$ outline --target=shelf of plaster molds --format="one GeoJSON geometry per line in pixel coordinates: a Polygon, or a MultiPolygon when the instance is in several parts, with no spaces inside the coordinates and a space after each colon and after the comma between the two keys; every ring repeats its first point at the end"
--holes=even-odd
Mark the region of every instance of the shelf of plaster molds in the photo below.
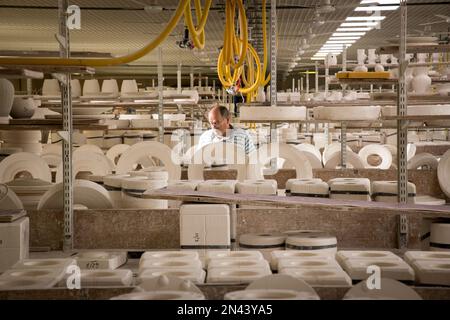
{"type": "MultiPolygon", "coordinates": [[[[450,50],[450,46],[449,44],[443,45],[436,44],[430,45],[414,45],[412,44],[407,46],[406,51],[408,53],[428,53],[445,52],[449,52],[450,50]]],[[[379,54],[394,54],[398,53],[399,49],[399,45],[394,45],[392,46],[385,46],[380,48],[379,50],[379,54]]]]}
{"type": "Polygon", "coordinates": [[[1,68],[0,66],[0,78],[15,79],[43,79],[44,77],[44,73],[27,69],[15,68],[1,68]]]}
{"type": "MultiPolygon", "coordinates": [[[[320,106],[327,107],[333,107],[338,106],[347,107],[370,106],[368,105],[381,106],[389,106],[396,105],[396,98],[397,94],[388,92],[380,94],[380,100],[375,99],[367,100],[359,99],[361,100],[345,101],[305,101],[290,103],[279,103],[276,105],[281,107],[296,106],[303,106],[308,108],[312,108],[320,106]]],[[[436,95],[430,96],[426,96],[434,99],[429,101],[423,100],[413,100],[416,98],[413,96],[408,96],[408,105],[438,104],[439,103],[448,103],[448,98],[442,96],[436,95]]],[[[260,104],[245,104],[245,106],[263,106],[260,104]]]]}
{"type": "Polygon", "coordinates": [[[392,124],[392,121],[400,119],[414,121],[415,123],[420,122],[422,124],[409,124],[407,128],[411,129],[450,128],[450,116],[411,116],[403,118],[402,117],[392,116],[373,121],[367,120],[307,120],[285,121],[273,121],[269,120],[249,121],[251,120],[240,121],[240,123],[285,123],[312,124],[334,124],[334,128],[330,128],[329,131],[334,129],[339,130],[344,123],[347,129],[357,130],[368,129],[397,129],[397,126],[392,124]],[[426,125],[421,122],[436,120],[445,120],[449,118],[449,124],[445,126],[439,125],[426,125]]]}
{"type": "MultiPolygon", "coordinates": [[[[450,115],[407,115],[405,116],[385,116],[384,115],[383,120],[405,120],[416,121],[420,121],[445,120],[450,120],[450,119],[450,115]]],[[[449,122],[448,127],[450,127],[450,121],[449,122]]]]}
{"type": "Polygon", "coordinates": [[[10,67],[9,65],[2,65],[2,67],[13,69],[19,69],[28,70],[36,72],[40,72],[48,74],[53,73],[68,73],[91,74],[89,75],[95,74],[95,69],[91,67],[85,66],[60,66],[54,65],[56,66],[34,65],[15,65],[10,67]]]}
{"type": "MultiPolygon", "coordinates": [[[[84,102],[78,101],[74,99],[71,107],[83,107],[87,106],[92,107],[115,107],[113,106],[122,107],[145,106],[158,106],[160,102],[156,101],[132,101],[128,102],[120,101],[109,101],[93,100],[90,102],[84,102]]],[[[45,108],[50,106],[57,106],[61,104],[59,99],[55,98],[53,102],[48,100],[42,102],[41,107],[45,108]]],[[[197,104],[189,101],[180,102],[164,101],[163,105],[195,105],[197,104]]]]}
{"type": "Polygon", "coordinates": [[[450,79],[442,79],[430,78],[432,79],[432,83],[450,83],[450,79]]]}
{"type": "Polygon", "coordinates": [[[360,85],[397,85],[398,83],[398,79],[392,79],[372,78],[342,78],[332,82],[332,84],[341,84],[360,85]]]}
{"type": "MultiPolygon", "coordinates": [[[[407,97],[408,99],[408,105],[413,105],[436,104],[448,104],[449,100],[448,96],[443,96],[438,93],[417,94],[413,93],[408,93],[407,97]]],[[[397,98],[397,92],[374,92],[371,94],[372,102],[376,105],[380,105],[380,102],[389,102],[388,104],[393,105],[391,104],[396,104],[397,98]]]]}
{"type": "MultiPolygon", "coordinates": [[[[8,124],[0,124],[0,130],[58,130],[62,129],[62,119],[10,119],[8,124]]],[[[103,130],[108,129],[108,126],[104,125],[98,123],[99,119],[73,119],[73,125],[74,129],[89,130],[103,130]]]]}

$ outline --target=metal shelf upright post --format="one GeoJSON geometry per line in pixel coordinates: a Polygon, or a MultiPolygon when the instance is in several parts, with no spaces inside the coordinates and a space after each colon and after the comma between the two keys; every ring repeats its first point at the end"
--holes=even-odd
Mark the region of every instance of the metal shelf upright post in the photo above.
{"type": "MultiPolygon", "coordinates": [[[[277,31],[276,0],[271,0],[270,29],[270,72],[271,76],[270,85],[270,103],[272,107],[276,106],[277,104],[277,58],[276,60],[277,52],[277,36],[277,31]]],[[[277,124],[272,122],[270,125],[270,142],[273,143],[277,142],[277,131],[276,133],[277,124]]],[[[271,159],[271,168],[274,169],[277,167],[277,163],[276,159],[271,159]]]]}
{"type": "MultiPolygon", "coordinates": [[[[401,117],[407,116],[407,91],[405,77],[406,69],[408,66],[408,61],[406,57],[407,17],[407,0],[400,0],[400,37],[399,60],[399,66],[400,68],[398,84],[398,90],[397,115],[401,117]]],[[[407,203],[408,197],[407,182],[408,184],[407,159],[407,146],[408,120],[400,119],[397,122],[397,127],[398,165],[398,203],[407,203]]],[[[408,233],[406,215],[399,215],[399,231],[398,236],[399,248],[403,248],[407,247],[407,235],[408,233]]]]}
{"type": "Polygon", "coordinates": [[[158,49],[158,65],[157,69],[158,73],[158,92],[159,96],[158,113],[158,124],[159,142],[164,143],[164,111],[163,90],[163,78],[162,53],[162,49],[161,45],[158,49]]]}
{"type": "MultiPolygon", "coordinates": [[[[63,151],[63,199],[64,221],[64,237],[63,250],[68,251],[73,249],[73,186],[72,163],[72,135],[73,131],[72,120],[71,78],[71,74],[67,72],[68,73],[54,74],[52,75],[59,80],[61,91],[61,100],[63,120],[63,151]]],[[[59,31],[57,38],[60,45],[60,54],[61,58],[70,58],[70,46],[69,31],[67,27],[67,16],[68,0],[58,0],[59,31]]]]}

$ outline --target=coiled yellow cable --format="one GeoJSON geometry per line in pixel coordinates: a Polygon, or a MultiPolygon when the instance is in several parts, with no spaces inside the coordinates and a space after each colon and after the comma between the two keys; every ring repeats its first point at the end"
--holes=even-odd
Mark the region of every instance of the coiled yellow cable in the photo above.
{"type": "Polygon", "coordinates": [[[262,67],[258,54],[255,49],[248,43],[247,24],[245,13],[243,9],[242,0],[227,0],[226,5],[226,23],[224,35],[224,44],[218,58],[217,67],[219,79],[224,87],[237,87],[237,83],[240,77],[244,86],[237,89],[240,93],[247,94],[247,100],[250,101],[256,96],[257,87],[266,85],[270,80],[270,74],[266,79],[267,61],[266,17],[266,0],[262,0],[263,8],[263,33],[264,63],[262,67]],[[234,25],[236,4],[239,8],[239,21],[240,37],[236,37],[234,25]],[[238,63],[235,63],[235,54],[240,56],[238,63]],[[233,69],[233,74],[230,73],[233,69]]]}
{"type": "MultiPolygon", "coordinates": [[[[95,67],[110,66],[124,64],[137,60],[150,52],[161,44],[170,34],[174,29],[186,11],[187,6],[190,5],[190,0],[180,0],[177,8],[169,22],[162,32],[151,42],[142,48],[134,52],[124,56],[112,58],[104,58],[100,59],[92,58],[12,58],[0,58],[0,65],[29,65],[52,66],[86,66],[95,67]]],[[[196,10],[199,23],[197,28],[193,27],[190,33],[196,36],[192,39],[201,40],[204,36],[204,29],[212,0],[206,0],[205,7],[203,14],[202,14],[200,6],[200,0],[196,0],[196,10]]],[[[190,20],[192,21],[192,16],[190,20]]]]}
{"type": "Polygon", "coordinates": [[[186,24],[188,28],[192,39],[196,48],[203,49],[205,44],[205,34],[204,30],[209,12],[210,7],[212,3],[212,0],[206,0],[205,5],[205,11],[202,13],[201,3],[200,0],[195,0],[196,18],[197,16],[198,27],[195,27],[192,18],[190,1],[187,3],[184,15],[185,20],[185,24],[186,24]]]}

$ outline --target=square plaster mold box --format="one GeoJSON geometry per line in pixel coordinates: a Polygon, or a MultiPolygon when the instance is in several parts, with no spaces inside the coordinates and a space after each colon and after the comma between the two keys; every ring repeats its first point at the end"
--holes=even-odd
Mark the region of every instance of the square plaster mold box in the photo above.
{"type": "Polygon", "coordinates": [[[13,290],[26,290],[45,289],[49,289],[53,287],[57,283],[57,279],[45,278],[23,278],[17,279],[17,277],[5,277],[0,279],[0,291],[13,290]]]}
{"type": "Polygon", "coordinates": [[[188,280],[196,284],[200,284],[205,283],[206,273],[203,269],[197,268],[187,269],[189,268],[171,269],[167,269],[160,268],[162,269],[145,269],[140,273],[138,279],[138,283],[143,282],[149,279],[152,279],[163,275],[171,277],[177,277],[184,280],[188,280]]]}
{"type": "Polygon", "coordinates": [[[348,273],[352,280],[363,280],[369,277],[371,273],[368,273],[368,266],[379,266],[381,273],[381,277],[386,278],[402,281],[414,281],[415,277],[413,269],[407,264],[403,260],[383,259],[375,259],[348,259],[342,262],[342,266],[344,270],[348,273]]]}
{"type": "Polygon", "coordinates": [[[310,269],[288,268],[284,268],[278,273],[289,275],[298,279],[303,280],[312,286],[340,286],[351,287],[352,281],[348,274],[341,269],[326,268],[310,269]]]}
{"type": "Polygon", "coordinates": [[[77,264],[81,269],[90,269],[92,270],[97,269],[101,269],[114,270],[126,263],[127,259],[127,252],[111,252],[91,251],[87,251],[78,253],[75,257],[77,264]]]}
{"type": "Polygon", "coordinates": [[[329,195],[329,187],[327,183],[322,181],[319,178],[319,181],[294,181],[290,183],[290,195],[293,196],[314,197],[318,197],[327,198],[329,195]]]}
{"type": "Polygon", "coordinates": [[[293,250],[276,250],[271,253],[271,259],[270,263],[271,269],[275,271],[278,270],[278,266],[279,260],[284,259],[290,259],[313,260],[322,260],[320,261],[328,260],[332,260],[331,261],[335,260],[335,253],[323,251],[310,252],[312,251],[305,252],[293,250]]]}
{"type": "Polygon", "coordinates": [[[12,267],[16,263],[21,260],[28,258],[29,250],[29,217],[23,217],[12,222],[4,223],[0,223],[0,272],[4,271],[12,267]]]}
{"type": "Polygon", "coordinates": [[[197,260],[201,261],[203,268],[204,264],[204,259],[201,259],[198,250],[181,250],[179,251],[148,251],[143,253],[140,259],[139,265],[143,264],[144,261],[149,260],[165,259],[176,260],[197,260]]]}
{"type": "Polygon", "coordinates": [[[64,269],[11,269],[6,271],[0,276],[0,280],[21,280],[28,279],[39,280],[39,282],[46,282],[50,283],[54,282],[54,285],[61,280],[66,274],[64,269]]]}
{"type": "Polygon", "coordinates": [[[180,207],[180,244],[182,249],[229,249],[231,245],[230,236],[230,206],[223,204],[185,204],[180,207]]]}
{"type": "Polygon", "coordinates": [[[227,259],[250,260],[264,260],[262,253],[256,250],[252,251],[251,250],[245,251],[221,251],[217,250],[217,251],[212,250],[206,253],[206,263],[208,267],[208,265],[210,260],[227,259]]]}
{"type": "Polygon", "coordinates": [[[265,268],[270,271],[269,263],[265,260],[238,259],[236,258],[223,258],[221,259],[214,259],[210,260],[208,265],[208,269],[219,268],[231,268],[235,269],[246,268],[265,268]]]}
{"type": "Polygon", "coordinates": [[[336,259],[341,265],[345,260],[352,259],[375,259],[388,260],[403,261],[400,257],[389,251],[381,251],[371,250],[367,251],[347,250],[341,250],[336,253],[336,259]]]}
{"type": "Polygon", "coordinates": [[[416,280],[421,284],[426,284],[441,285],[450,286],[450,259],[434,260],[423,260],[417,259],[411,263],[416,275],[416,280]]]}
{"type": "Polygon", "coordinates": [[[207,279],[207,283],[249,283],[254,281],[263,277],[271,274],[270,270],[266,268],[212,268],[208,270],[207,279]]]}
{"type": "Polygon", "coordinates": [[[236,182],[236,192],[240,194],[249,194],[270,195],[276,195],[277,191],[277,180],[246,180],[243,182],[236,182]]]}
{"type": "MultiPolygon", "coordinates": [[[[375,201],[382,202],[391,202],[397,203],[398,191],[397,185],[397,181],[374,181],[372,184],[373,196],[375,201]]],[[[416,185],[408,181],[407,185],[408,199],[407,198],[408,203],[415,203],[416,191],[416,185]]]]}
{"type": "MultiPolygon", "coordinates": [[[[117,270],[81,270],[80,284],[82,288],[85,287],[128,287],[132,285],[133,281],[133,274],[131,270],[125,269],[119,269],[117,270]]],[[[67,282],[68,276],[67,276],[57,284],[60,287],[67,287],[67,282]]]]}
{"type": "Polygon", "coordinates": [[[197,185],[197,191],[204,192],[216,192],[221,193],[234,194],[235,192],[235,188],[237,181],[233,180],[209,180],[201,182],[197,185]]]}
{"type": "Polygon", "coordinates": [[[50,259],[25,259],[16,263],[11,269],[61,269],[65,271],[68,267],[72,265],[76,265],[76,260],[69,258],[54,258],[50,259]]]}
{"type": "Polygon", "coordinates": [[[331,269],[341,270],[340,265],[334,260],[328,259],[330,260],[324,259],[325,260],[319,259],[309,259],[287,258],[282,258],[278,260],[278,271],[280,272],[284,269],[288,268],[305,269],[320,269],[324,268],[331,269]]]}
{"type": "Polygon", "coordinates": [[[303,178],[301,179],[288,179],[285,185],[285,190],[286,194],[289,194],[291,192],[291,188],[294,183],[297,182],[302,183],[313,182],[322,182],[322,179],[318,178],[303,178]]]}
{"type": "Polygon", "coordinates": [[[140,274],[143,270],[152,269],[202,269],[202,264],[200,260],[176,259],[156,259],[154,260],[145,260],[140,264],[139,269],[140,274]]]}
{"type": "Polygon", "coordinates": [[[410,264],[416,260],[438,260],[444,263],[450,263],[450,252],[443,252],[423,251],[407,251],[404,256],[404,260],[409,264],[410,264]]]}
{"type": "Polygon", "coordinates": [[[328,181],[330,188],[330,199],[346,200],[350,200],[371,201],[371,187],[370,180],[366,178],[339,178],[328,181]]]}
{"type": "Polygon", "coordinates": [[[143,260],[160,259],[169,259],[173,260],[180,259],[185,260],[183,259],[194,260],[199,260],[199,256],[198,252],[194,251],[146,251],[141,255],[140,262],[145,261],[143,260]]]}

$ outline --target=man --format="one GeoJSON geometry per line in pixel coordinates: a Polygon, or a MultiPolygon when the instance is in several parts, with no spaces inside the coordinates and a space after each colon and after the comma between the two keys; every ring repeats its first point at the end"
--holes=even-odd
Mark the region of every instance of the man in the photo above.
{"type": "Polygon", "coordinates": [[[249,135],[245,130],[238,128],[234,128],[230,123],[230,113],[226,107],[217,105],[209,111],[208,118],[211,128],[211,129],[204,132],[200,137],[198,145],[198,149],[208,144],[222,141],[236,144],[244,150],[246,154],[247,154],[255,150],[255,147],[249,135]]]}

